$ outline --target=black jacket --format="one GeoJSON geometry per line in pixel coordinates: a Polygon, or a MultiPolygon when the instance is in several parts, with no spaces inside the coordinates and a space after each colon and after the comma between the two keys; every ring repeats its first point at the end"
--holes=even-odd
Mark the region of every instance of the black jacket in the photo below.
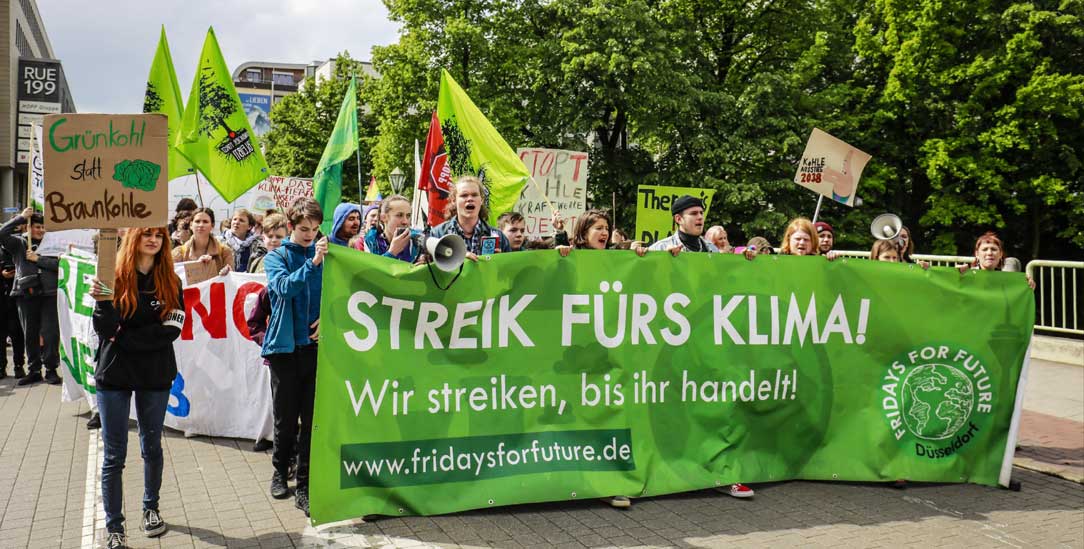
{"type": "MultiPolygon", "coordinates": [[[[25,238],[14,233],[16,227],[27,222],[21,216],[16,216],[0,227],[0,244],[13,258],[16,270],[13,287],[10,295],[17,296],[40,295],[56,295],[58,278],[59,258],[50,256],[39,256],[37,263],[26,260],[27,242],[25,238]]],[[[40,241],[32,241],[31,243],[35,248],[40,241]]]]}
{"type": "Polygon", "coordinates": [[[161,305],[155,298],[153,276],[136,273],[139,292],[138,306],[130,318],[121,318],[112,301],[97,301],[93,315],[93,327],[100,340],[94,377],[97,388],[109,390],[169,390],[177,373],[173,343],[180,335],[185,320],[185,310],[183,302],[183,290],[179,291],[179,309],[173,310],[164,322],[160,317],[161,305]]]}

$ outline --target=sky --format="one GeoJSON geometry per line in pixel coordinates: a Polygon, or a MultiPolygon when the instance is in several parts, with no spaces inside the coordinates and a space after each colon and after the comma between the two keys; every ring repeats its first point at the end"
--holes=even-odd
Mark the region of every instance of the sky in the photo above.
{"type": "Polygon", "coordinates": [[[36,0],[39,10],[56,58],[62,61],[69,88],[79,113],[132,113],[141,111],[147,77],[163,23],[168,38],[182,94],[187,98],[208,27],[213,26],[226,63],[232,72],[240,64],[250,61],[304,63],[332,58],[346,50],[353,58],[368,61],[373,46],[395,43],[398,39],[398,25],[390,21],[385,6],[378,0],[188,0],[184,1],[80,0],[36,0]]]}

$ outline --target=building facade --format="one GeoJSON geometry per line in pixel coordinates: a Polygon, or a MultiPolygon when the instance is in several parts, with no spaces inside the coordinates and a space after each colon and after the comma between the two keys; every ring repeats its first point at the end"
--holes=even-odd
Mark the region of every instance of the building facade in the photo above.
{"type": "MultiPolygon", "coordinates": [[[[261,137],[270,131],[270,114],[272,106],[285,96],[302,91],[306,78],[313,77],[317,80],[333,78],[335,63],[333,59],[326,61],[314,61],[308,64],[294,64],[251,61],[240,64],[233,72],[232,77],[234,84],[254,132],[261,137]]],[[[370,63],[362,62],[363,71],[376,75],[370,63]]]]}
{"type": "Polygon", "coordinates": [[[40,122],[45,113],[75,112],[74,103],[66,81],[61,63],[56,59],[35,0],[0,0],[0,47],[0,205],[4,210],[3,218],[7,218],[26,204],[26,192],[31,124],[40,122]]]}

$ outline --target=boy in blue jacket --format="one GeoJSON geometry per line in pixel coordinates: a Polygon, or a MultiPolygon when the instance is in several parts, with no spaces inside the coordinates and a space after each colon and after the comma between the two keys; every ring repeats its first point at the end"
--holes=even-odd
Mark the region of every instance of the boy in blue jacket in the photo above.
{"type": "Polygon", "coordinates": [[[288,498],[287,476],[295,444],[300,444],[298,451],[295,496],[295,506],[309,516],[308,482],[310,445],[316,380],[317,350],[323,260],[328,248],[327,237],[317,239],[323,216],[320,204],[310,198],[300,198],[287,211],[290,239],[264,258],[271,312],[260,354],[269,362],[271,372],[274,422],[273,465],[275,470],[270,487],[271,496],[278,499],[288,498]]]}

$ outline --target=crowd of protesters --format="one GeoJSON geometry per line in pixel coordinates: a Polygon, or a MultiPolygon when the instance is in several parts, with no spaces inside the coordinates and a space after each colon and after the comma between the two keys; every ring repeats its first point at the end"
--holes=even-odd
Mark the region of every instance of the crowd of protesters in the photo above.
{"type": "MultiPolygon", "coordinates": [[[[119,243],[114,288],[95,280],[90,294],[97,299],[92,322],[99,341],[95,379],[99,416],[88,427],[101,426],[105,452],[102,469],[102,492],[110,547],[125,546],[121,477],[127,451],[128,416],[134,399],[145,474],[141,529],[151,537],[167,530],[157,506],[163,467],[161,437],[169,390],[177,370],[172,344],[179,336],[185,313],[181,283],[174,270],[176,264],[199,263],[221,276],[233,271],[267,274],[267,282],[247,323],[270,372],[274,421],[274,441],[257,441],[256,450],[272,449],[271,496],[278,499],[290,497],[289,480],[294,480],[294,505],[308,515],[309,456],[315,392],[322,270],[329,242],[412,264],[429,261],[421,236],[459,235],[466,247],[465,259],[475,261],[482,255],[554,248],[564,258],[576,250],[630,250],[641,257],[649,253],[735,253],[753,261],[759,253],[836,258],[834,230],[830,224],[796,217],[786,225],[778,250],[762,235],[735,246],[724,226],[705,227],[705,205],[698,197],[681,196],[671,204],[675,233],[648,245],[628,238],[604,210],[588,209],[567,233],[559,211],[552,216],[553,235],[543,238],[528,238],[524,216],[514,211],[499,215],[496,227],[489,225],[484,185],[475,177],[461,177],[455,184],[444,222],[424,232],[411,228],[411,201],[397,194],[367,207],[344,202],[335,209],[328,235],[320,234],[324,218],[320,205],[311,198],[300,198],[284,212],[269,210],[258,215],[240,208],[216,230],[215,211],[182,199],[168,227],[128,230],[119,243]]],[[[36,253],[45,233],[42,216],[29,208],[0,227],[0,344],[5,352],[9,339],[18,386],[42,382],[59,384],[57,293],[59,258],[36,253]]],[[[973,260],[958,269],[1019,270],[1019,262],[1005,257],[1003,243],[990,231],[977,239],[973,260]]],[[[874,261],[930,264],[914,260],[914,242],[905,226],[894,238],[875,241],[869,256],[874,261]]],[[[740,483],[717,489],[731,497],[753,497],[754,490],[740,483]]],[[[603,499],[615,507],[630,507],[630,496],[617,494],[603,499]]],[[[7,377],[7,352],[2,353],[0,379],[7,377]]]]}

